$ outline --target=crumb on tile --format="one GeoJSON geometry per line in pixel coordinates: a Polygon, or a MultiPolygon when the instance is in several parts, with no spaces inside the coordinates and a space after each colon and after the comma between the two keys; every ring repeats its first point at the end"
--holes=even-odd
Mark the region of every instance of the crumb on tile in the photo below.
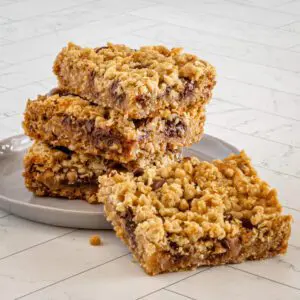
{"type": "Polygon", "coordinates": [[[102,243],[101,239],[99,235],[93,235],[92,237],[91,235],[89,242],[90,240],[90,244],[94,246],[98,246],[102,244],[102,243]]]}

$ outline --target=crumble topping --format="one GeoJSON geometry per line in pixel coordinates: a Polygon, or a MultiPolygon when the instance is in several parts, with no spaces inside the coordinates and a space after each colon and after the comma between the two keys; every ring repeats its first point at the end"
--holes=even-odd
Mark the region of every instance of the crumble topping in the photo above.
{"type": "Polygon", "coordinates": [[[220,252],[230,248],[233,253],[239,253],[239,240],[235,238],[244,230],[253,230],[263,240],[265,231],[269,231],[272,224],[270,220],[279,214],[281,210],[276,191],[258,177],[245,153],[241,151],[240,155],[232,155],[222,161],[217,159],[212,163],[201,161],[194,157],[184,159],[180,162],[172,163],[165,167],[148,169],[142,176],[134,178],[131,174],[120,174],[116,172],[114,174],[101,176],[99,182],[102,187],[98,194],[99,199],[115,204],[116,213],[126,220],[128,211],[131,211],[131,230],[137,236],[142,236],[155,246],[178,250],[180,247],[183,252],[187,246],[200,240],[205,247],[212,247],[212,239],[222,241],[220,252]]]}
{"type": "Polygon", "coordinates": [[[208,102],[211,96],[211,91],[215,84],[215,69],[208,63],[191,54],[183,53],[181,48],[169,49],[163,46],[146,46],[136,50],[125,46],[108,43],[106,47],[90,48],[83,48],[70,42],[57,56],[53,69],[59,80],[59,84],[61,88],[104,106],[110,107],[119,110],[133,118],[143,118],[155,112],[159,109],[169,107],[183,107],[200,102],[204,104],[208,102]]]}

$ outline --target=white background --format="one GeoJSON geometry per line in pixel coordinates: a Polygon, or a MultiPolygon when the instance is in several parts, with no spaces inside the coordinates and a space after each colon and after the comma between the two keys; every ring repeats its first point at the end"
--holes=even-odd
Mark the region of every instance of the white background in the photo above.
{"type": "Polygon", "coordinates": [[[181,46],[214,64],[218,72],[218,82],[214,94],[214,98],[208,108],[206,132],[246,150],[251,157],[261,176],[278,190],[285,212],[292,214],[295,220],[288,253],[284,256],[261,262],[249,262],[238,265],[199,269],[191,272],[182,272],[151,277],[147,276],[133,260],[125,246],[110,232],[99,232],[104,242],[102,247],[90,247],[88,240],[94,232],[51,227],[26,221],[0,211],[0,299],[125,299],[246,299],[300,299],[300,73],[300,1],[278,0],[208,0],[204,1],[180,0],[129,0],[125,1],[109,0],[98,1],[78,0],[0,0],[0,139],[4,138],[21,132],[22,113],[27,99],[46,92],[57,84],[51,70],[55,54],[69,41],[88,46],[100,46],[109,41],[128,44],[134,47],[147,44],[165,44],[169,46],[181,46]]]}

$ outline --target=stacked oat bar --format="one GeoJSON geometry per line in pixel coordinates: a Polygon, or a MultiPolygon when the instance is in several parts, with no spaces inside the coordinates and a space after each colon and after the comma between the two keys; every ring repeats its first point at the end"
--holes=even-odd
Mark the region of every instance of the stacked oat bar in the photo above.
{"type": "Polygon", "coordinates": [[[260,179],[245,152],[231,155],[223,160],[210,162],[199,161],[196,157],[180,158],[181,148],[201,140],[205,119],[205,106],[209,102],[215,82],[215,70],[211,65],[193,55],[182,53],[180,49],[168,49],[161,46],[145,47],[135,50],[122,45],[109,44],[105,47],[90,49],[70,44],[57,55],[53,70],[58,79],[59,86],[48,94],[28,102],[25,114],[24,127],[26,133],[36,141],[25,157],[25,181],[28,188],[38,195],[45,195],[84,199],[92,203],[103,203],[107,217],[117,234],[127,245],[146,272],[152,275],[160,273],[194,268],[203,265],[217,265],[271,257],[286,251],[290,234],[291,217],[282,214],[276,191],[260,179]]]}
{"type": "Polygon", "coordinates": [[[178,159],[182,148],[200,140],[202,135],[205,118],[205,106],[210,99],[215,80],[215,71],[212,66],[193,55],[181,53],[181,49],[168,49],[162,46],[143,47],[137,50],[121,45],[109,44],[105,47],[93,49],[80,47],[71,43],[58,54],[53,69],[58,78],[59,86],[48,94],[28,101],[23,126],[26,134],[36,141],[25,157],[25,178],[26,186],[38,195],[60,196],[72,199],[81,198],[91,202],[96,202],[97,176],[109,173],[113,170],[132,173],[136,176],[141,175],[147,166],[160,166],[178,159]]]}

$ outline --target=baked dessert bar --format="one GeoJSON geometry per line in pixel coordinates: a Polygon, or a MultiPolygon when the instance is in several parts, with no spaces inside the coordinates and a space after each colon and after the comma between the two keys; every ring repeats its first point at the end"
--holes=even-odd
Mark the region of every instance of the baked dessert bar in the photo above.
{"type": "Polygon", "coordinates": [[[118,161],[125,163],[145,157],[154,158],[161,156],[168,150],[172,151],[199,141],[202,135],[205,118],[205,112],[201,106],[195,106],[188,111],[180,114],[175,110],[162,110],[156,117],[137,120],[128,119],[113,110],[94,105],[76,96],[55,94],[48,96],[40,96],[34,101],[28,100],[23,125],[26,134],[36,140],[43,141],[53,146],[63,146],[75,152],[102,156],[107,159],[118,161]]]}
{"type": "Polygon", "coordinates": [[[93,49],[85,48],[70,43],[57,56],[53,69],[58,79],[60,88],[72,94],[78,95],[100,105],[118,110],[123,114],[135,119],[145,118],[163,108],[170,107],[185,110],[187,106],[197,103],[205,104],[210,100],[212,91],[215,84],[215,69],[208,63],[191,54],[181,53],[181,48],[174,48],[170,50],[162,46],[154,46],[142,47],[138,50],[132,49],[123,45],[115,45],[108,43],[107,46],[93,49]]]}
{"type": "Polygon", "coordinates": [[[146,158],[126,164],[123,164],[108,160],[101,157],[75,153],[64,147],[53,147],[41,142],[35,142],[29,149],[24,158],[24,164],[25,170],[23,174],[27,188],[39,196],[46,196],[63,197],[71,199],[80,199],[85,200],[91,203],[97,203],[96,193],[98,189],[98,182],[97,180],[100,175],[106,174],[114,170],[121,172],[131,171],[134,176],[141,175],[145,167],[150,165],[155,166],[162,166],[179,159],[181,154],[179,153],[168,152],[162,157],[157,158],[153,161],[146,158]]]}
{"type": "Polygon", "coordinates": [[[99,177],[100,187],[98,194],[99,199],[104,201],[107,217],[112,223],[117,235],[126,243],[136,258],[147,273],[153,275],[160,273],[189,269],[204,265],[218,265],[228,263],[239,263],[245,260],[256,260],[270,257],[286,252],[291,228],[291,216],[281,214],[281,205],[279,204],[276,191],[259,178],[245,152],[230,156],[223,160],[217,160],[212,163],[201,161],[194,157],[184,159],[180,162],[172,163],[166,167],[148,169],[141,177],[134,177],[129,174],[113,173],[99,177]]]}

